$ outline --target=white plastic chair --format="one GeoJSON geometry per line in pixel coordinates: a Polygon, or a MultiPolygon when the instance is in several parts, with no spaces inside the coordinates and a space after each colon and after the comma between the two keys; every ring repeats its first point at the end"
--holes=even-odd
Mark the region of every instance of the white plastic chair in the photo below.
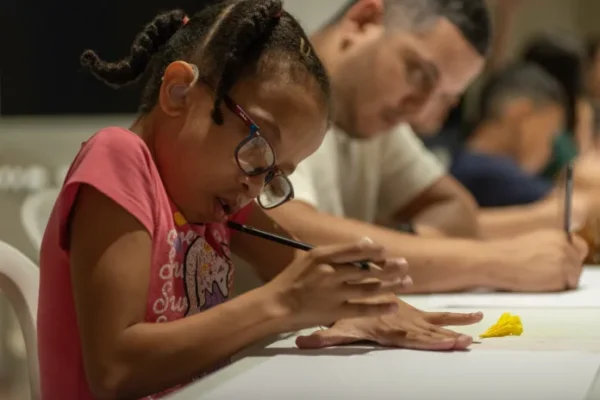
{"type": "Polygon", "coordinates": [[[59,193],[59,189],[45,189],[28,195],[21,208],[21,221],[26,233],[34,247],[37,253],[40,251],[42,239],[51,213],[59,193]]]}
{"type": "Polygon", "coordinates": [[[38,363],[36,321],[39,283],[39,267],[18,250],[4,242],[0,241],[0,290],[6,297],[15,310],[25,340],[30,386],[31,399],[40,399],[39,370],[38,363]]]}

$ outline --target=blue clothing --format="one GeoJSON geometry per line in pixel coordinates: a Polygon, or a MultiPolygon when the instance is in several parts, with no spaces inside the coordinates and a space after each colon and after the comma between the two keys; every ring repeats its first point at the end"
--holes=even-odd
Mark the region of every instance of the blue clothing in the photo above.
{"type": "Polygon", "coordinates": [[[481,207],[497,207],[528,204],[541,200],[551,193],[553,186],[552,182],[523,171],[514,161],[507,157],[498,156],[475,152],[464,149],[456,152],[450,170],[451,174],[469,190],[481,207]]]}

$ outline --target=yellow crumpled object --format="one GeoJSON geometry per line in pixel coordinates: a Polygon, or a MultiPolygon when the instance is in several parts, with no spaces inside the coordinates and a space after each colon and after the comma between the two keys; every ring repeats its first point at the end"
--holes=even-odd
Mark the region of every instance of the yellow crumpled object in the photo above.
{"type": "Polygon", "coordinates": [[[523,327],[519,316],[513,315],[509,313],[504,313],[499,319],[497,323],[492,326],[485,332],[478,337],[483,338],[502,337],[507,336],[520,336],[523,331],[523,327]]]}

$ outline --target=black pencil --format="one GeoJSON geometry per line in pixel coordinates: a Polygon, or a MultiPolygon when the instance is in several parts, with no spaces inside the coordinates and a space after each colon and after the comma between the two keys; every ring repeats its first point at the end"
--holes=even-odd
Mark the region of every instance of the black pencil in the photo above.
{"type": "MultiPolygon", "coordinates": [[[[232,221],[228,221],[227,226],[231,229],[248,234],[283,245],[304,251],[308,251],[314,248],[314,246],[304,243],[280,236],[257,229],[232,221]]],[[[356,263],[351,263],[357,265],[360,269],[369,270],[369,261],[361,261],[356,263]]]]}
{"type": "Polygon", "coordinates": [[[569,241],[572,241],[571,232],[572,207],[573,187],[573,163],[568,163],[566,168],[565,181],[564,221],[564,229],[569,241]]]}

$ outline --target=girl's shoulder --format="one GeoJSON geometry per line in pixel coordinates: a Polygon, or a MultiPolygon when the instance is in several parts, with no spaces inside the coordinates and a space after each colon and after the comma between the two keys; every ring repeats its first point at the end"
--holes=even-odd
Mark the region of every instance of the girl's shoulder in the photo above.
{"type": "Polygon", "coordinates": [[[67,220],[76,197],[82,185],[90,186],[119,205],[136,218],[152,233],[157,223],[157,219],[166,201],[157,202],[158,198],[164,200],[164,189],[157,169],[151,154],[144,141],[134,133],[126,129],[118,127],[108,127],[97,132],[82,144],[81,148],[71,165],[65,179],[59,198],[61,213],[61,219],[67,220]]]}
{"type": "Polygon", "coordinates": [[[148,150],[146,145],[142,138],[133,132],[125,128],[117,126],[110,126],[102,129],[93,134],[89,139],[82,144],[82,149],[87,148],[85,147],[99,146],[111,147],[118,151],[121,150],[128,150],[132,148],[139,148],[142,150],[148,150]]]}
{"type": "Polygon", "coordinates": [[[124,173],[134,173],[137,171],[143,174],[153,171],[155,168],[151,153],[146,144],[138,135],[127,129],[120,127],[107,127],[93,134],[87,141],[83,142],[80,149],[71,166],[70,171],[71,172],[81,169],[92,169],[97,170],[118,169],[124,173]]]}

